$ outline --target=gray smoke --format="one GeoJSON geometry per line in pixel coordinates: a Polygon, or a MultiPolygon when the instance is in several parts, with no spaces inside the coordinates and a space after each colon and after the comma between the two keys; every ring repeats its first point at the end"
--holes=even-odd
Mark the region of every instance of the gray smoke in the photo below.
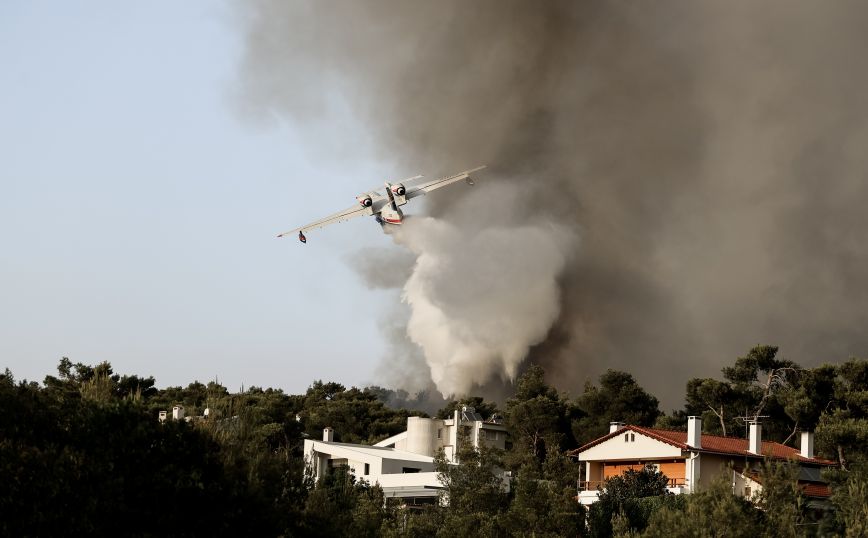
{"type": "MultiPolygon", "coordinates": [[[[368,125],[382,157],[396,160],[397,167],[434,176],[485,163],[492,168],[464,202],[456,203],[467,191],[457,187],[431,197],[432,226],[468,233],[468,239],[437,244],[436,255],[464,265],[461,271],[493,286],[464,307],[453,299],[469,286],[459,279],[428,284],[425,297],[451,324],[462,318],[476,334],[467,341],[480,350],[451,365],[469,368],[467,381],[443,377],[444,389],[466,390],[469,385],[513,375],[518,354],[543,365],[559,388],[575,390],[606,367],[627,369],[667,404],[677,404],[684,380],[693,375],[711,375],[755,343],[779,343],[788,357],[807,365],[866,353],[868,346],[868,214],[867,210],[868,72],[861,67],[868,47],[868,5],[861,2],[769,1],[702,2],[430,1],[309,2],[249,1],[242,12],[248,43],[242,65],[242,103],[247,114],[288,116],[322,130],[333,120],[328,103],[337,95],[368,125]],[[530,328],[522,338],[529,350],[497,348],[481,325],[497,317],[523,327],[535,308],[554,325],[530,328]],[[500,294],[507,284],[497,265],[526,263],[515,277],[541,296],[514,311],[505,311],[500,294]],[[497,246],[475,266],[470,247],[509,241],[515,256],[497,246]],[[552,239],[525,248],[520,244],[548,228],[552,239]]],[[[418,257],[406,287],[413,289],[431,252],[410,240],[404,242],[418,257]]],[[[426,321],[411,338],[425,346],[426,321]]],[[[405,289],[414,317],[422,306],[405,289]]]]}

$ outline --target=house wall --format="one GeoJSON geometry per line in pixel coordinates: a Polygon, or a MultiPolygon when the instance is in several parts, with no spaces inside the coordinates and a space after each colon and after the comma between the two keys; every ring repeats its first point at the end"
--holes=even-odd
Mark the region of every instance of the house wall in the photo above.
{"type": "Polygon", "coordinates": [[[432,457],[434,456],[438,445],[437,432],[441,430],[443,421],[429,418],[417,417],[409,417],[407,424],[406,451],[432,457]]]}
{"type": "Polygon", "coordinates": [[[657,459],[677,458],[682,456],[680,448],[634,432],[624,432],[608,440],[586,450],[579,455],[579,461],[605,461],[620,460],[633,461],[657,459]]]}
{"type": "Polygon", "coordinates": [[[603,481],[603,471],[604,465],[600,462],[588,462],[587,470],[587,481],[603,481]]]}
{"type": "Polygon", "coordinates": [[[737,496],[752,499],[760,493],[762,489],[761,484],[747,477],[736,471],[732,471],[732,475],[733,493],[737,496]]]}
{"type": "Polygon", "coordinates": [[[702,453],[700,459],[700,469],[699,488],[706,488],[710,486],[715,479],[719,477],[721,473],[728,472],[727,466],[734,458],[725,456],[706,453],[702,453]]]}
{"type": "Polygon", "coordinates": [[[434,472],[421,472],[423,473],[401,474],[386,474],[378,476],[371,483],[379,483],[383,488],[392,487],[418,487],[423,486],[432,487],[443,487],[438,478],[438,473],[434,472]]]}
{"type": "Polygon", "coordinates": [[[493,447],[501,450],[505,449],[507,434],[505,427],[498,425],[481,423],[478,436],[480,443],[490,447],[493,447]]]}

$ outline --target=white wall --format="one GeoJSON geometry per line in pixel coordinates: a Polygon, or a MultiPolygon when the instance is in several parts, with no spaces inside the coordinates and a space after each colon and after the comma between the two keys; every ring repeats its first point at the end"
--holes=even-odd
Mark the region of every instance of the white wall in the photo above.
{"type": "Polygon", "coordinates": [[[657,458],[677,458],[683,456],[680,448],[646,436],[640,433],[625,431],[612,438],[586,450],[579,454],[579,461],[624,460],[635,460],[657,458]],[[635,441],[624,441],[625,435],[635,435],[635,441]]]}
{"type": "Polygon", "coordinates": [[[733,486],[733,492],[736,496],[745,497],[751,500],[759,494],[762,489],[761,484],[747,477],[736,471],[732,471],[733,476],[732,480],[733,486]],[[745,487],[751,487],[751,492],[749,497],[745,496],[745,487]]]}
{"type": "Polygon", "coordinates": [[[379,483],[383,488],[392,487],[419,487],[423,486],[442,487],[438,479],[438,473],[434,472],[422,472],[424,473],[401,474],[384,474],[371,479],[371,483],[379,483]]]}
{"type": "Polygon", "coordinates": [[[431,457],[435,456],[435,447],[439,444],[437,438],[437,433],[438,429],[442,429],[442,421],[430,418],[414,417],[408,417],[406,451],[431,457]]]}

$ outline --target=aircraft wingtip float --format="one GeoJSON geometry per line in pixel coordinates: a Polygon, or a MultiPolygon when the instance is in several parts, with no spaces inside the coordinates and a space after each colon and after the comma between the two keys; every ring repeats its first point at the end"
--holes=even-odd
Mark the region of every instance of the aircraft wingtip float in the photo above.
{"type": "Polygon", "coordinates": [[[386,196],[372,189],[356,197],[357,204],[342,211],[300,227],[281,233],[276,237],[283,237],[297,232],[299,241],[303,243],[307,243],[306,231],[322,228],[330,224],[341,222],[360,216],[374,216],[375,220],[382,226],[393,225],[400,225],[404,217],[400,207],[413,198],[424,195],[432,191],[455,183],[464,179],[470,186],[474,184],[470,174],[486,168],[486,166],[480,166],[454,175],[415,185],[405,185],[405,184],[422,178],[424,176],[417,176],[403,180],[397,183],[385,182],[386,196]]]}

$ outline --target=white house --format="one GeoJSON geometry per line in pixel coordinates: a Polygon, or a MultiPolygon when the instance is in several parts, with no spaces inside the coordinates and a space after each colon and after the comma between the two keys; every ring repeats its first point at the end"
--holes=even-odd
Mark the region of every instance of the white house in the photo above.
{"type": "Polygon", "coordinates": [[[317,480],[331,469],[342,466],[348,467],[356,477],[372,484],[379,484],[387,497],[400,497],[410,504],[421,504],[433,502],[443,487],[436,474],[434,460],[437,453],[441,448],[448,462],[456,463],[457,446],[463,437],[476,447],[481,443],[503,449],[506,441],[506,429],[498,419],[485,421],[472,407],[465,407],[460,411],[454,411],[453,418],[445,420],[410,416],[407,421],[407,430],[371,446],[367,445],[335,442],[333,428],[325,428],[322,441],[304,440],[305,457],[317,480]]]}
{"type": "Polygon", "coordinates": [[[762,440],[762,428],[759,422],[750,423],[748,439],[706,435],[701,433],[701,417],[689,417],[687,432],[647,428],[611,422],[609,433],[569,453],[585,463],[585,480],[579,484],[579,501],[586,505],[595,503],[605,480],[631,469],[640,470],[646,465],[652,465],[669,478],[669,491],[675,493],[691,493],[709,484],[722,473],[732,472],[733,493],[750,498],[762,489],[757,468],[765,458],[796,461],[800,467],[799,482],[806,496],[813,499],[829,498],[829,489],[819,476],[822,468],[835,465],[835,462],[815,457],[813,451],[813,432],[802,432],[800,450],[777,443],[762,440]]]}

